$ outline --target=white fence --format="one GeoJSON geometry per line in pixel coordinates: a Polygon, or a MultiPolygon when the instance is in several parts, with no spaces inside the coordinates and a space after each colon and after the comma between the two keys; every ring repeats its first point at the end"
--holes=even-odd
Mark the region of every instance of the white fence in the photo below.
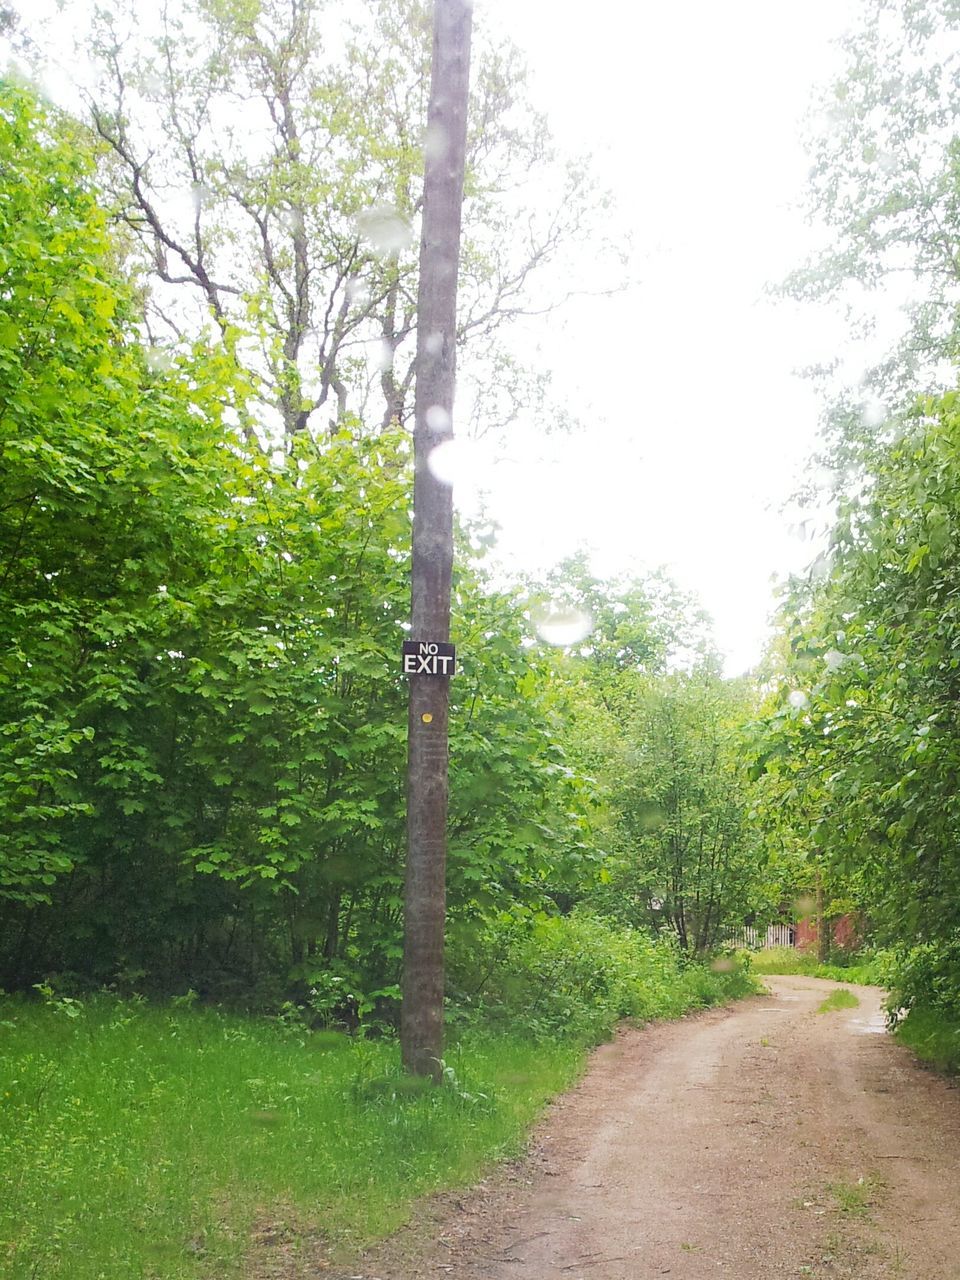
{"type": "Polygon", "coordinates": [[[764,934],[751,927],[746,927],[729,932],[728,941],[735,946],[758,948],[791,947],[796,946],[796,926],[787,924],[770,924],[764,934]]]}

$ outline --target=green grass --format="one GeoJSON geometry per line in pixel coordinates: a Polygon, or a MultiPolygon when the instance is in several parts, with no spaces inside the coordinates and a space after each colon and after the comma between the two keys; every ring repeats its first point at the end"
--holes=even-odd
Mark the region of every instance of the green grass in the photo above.
{"type": "Polygon", "coordinates": [[[819,1006],[817,1012],[824,1013],[858,1007],[860,1003],[859,998],[852,992],[844,988],[836,988],[819,1006]]]}
{"type": "Polygon", "coordinates": [[[921,1059],[929,1062],[940,1070],[952,1074],[960,1074],[960,1023],[947,1018],[940,1010],[918,1007],[911,1010],[897,1028],[896,1037],[921,1059]]]}
{"type": "Polygon", "coordinates": [[[882,1180],[874,1174],[859,1178],[856,1182],[839,1181],[827,1184],[827,1189],[833,1198],[836,1212],[844,1217],[865,1217],[877,1203],[883,1190],[882,1180]]]}
{"type": "Polygon", "coordinates": [[[99,997],[83,1006],[3,1000],[0,1011],[0,1274],[10,1280],[174,1280],[237,1275],[254,1219],[285,1218],[340,1242],[369,1238],[400,1223],[416,1195],[474,1179],[487,1161],[519,1149],[526,1128],[550,1096],[572,1083],[583,1059],[581,1049],[514,1036],[467,1033],[448,1057],[451,1078],[442,1089],[411,1087],[401,1073],[395,1044],[292,1031],[277,1023],[191,1008],[160,1008],[99,997]]]}
{"type": "Polygon", "coordinates": [[[843,965],[819,963],[815,954],[788,947],[777,947],[751,952],[751,968],[754,973],[764,975],[795,975],[815,977],[864,985],[881,985],[879,969],[875,961],[867,959],[855,964],[843,965]]]}

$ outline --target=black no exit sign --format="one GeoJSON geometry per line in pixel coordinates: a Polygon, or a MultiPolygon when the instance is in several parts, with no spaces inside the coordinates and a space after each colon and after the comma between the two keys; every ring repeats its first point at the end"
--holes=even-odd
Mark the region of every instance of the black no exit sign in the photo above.
{"type": "Polygon", "coordinates": [[[455,645],[445,642],[415,641],[404,641],[402,646],[403,664],[403,674],[410,675],[451,676],[455,671],[455,645]]]}

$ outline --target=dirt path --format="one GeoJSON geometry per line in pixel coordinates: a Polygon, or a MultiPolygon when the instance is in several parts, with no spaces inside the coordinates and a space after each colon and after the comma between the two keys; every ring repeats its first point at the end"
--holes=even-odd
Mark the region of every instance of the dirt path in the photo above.
{"type": "Polygon", "coordinates": [[[859,1008],[818,1014],[819,1003],[838,984],[786,976],[768,980],[772,995],[675,1023],[626,1032],[596,1053],[582,1085],[551,1106],[526,1160],[467,1194],[440,1198],[413,1226],[342,1274],[352,1280],[418,1280],[448,1276],[463,1280],[633,1280],[668,1275],[674,1280],[697,1280],[724,1275],[744,1280],[799,1276],[960,1280],[960,1089],[915,1065],[909,1054],[884,1034],[878,990],[853,986],[859,1008]]]}

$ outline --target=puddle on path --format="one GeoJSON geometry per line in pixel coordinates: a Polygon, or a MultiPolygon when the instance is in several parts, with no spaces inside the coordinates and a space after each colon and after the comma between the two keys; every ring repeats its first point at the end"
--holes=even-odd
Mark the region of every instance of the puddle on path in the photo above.
{"type": "Polygon", "coordinates": [[[886,1016],[883,1012],[879,1012],[868,1018],[858,1018],[850,1019],[848,1025],[852,1031],[858,1034],[887,1034],[886,1016]]]}

